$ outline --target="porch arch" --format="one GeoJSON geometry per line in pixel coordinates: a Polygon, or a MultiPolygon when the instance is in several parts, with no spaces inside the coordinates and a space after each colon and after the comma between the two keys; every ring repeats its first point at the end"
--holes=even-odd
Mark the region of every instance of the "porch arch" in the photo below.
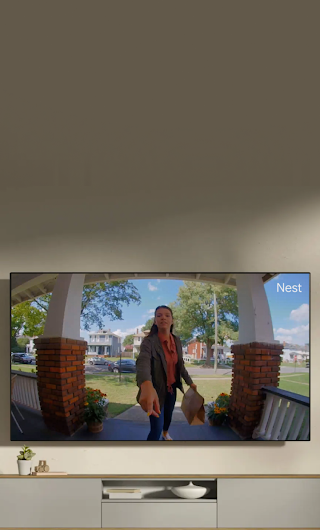
{"type": "Polygon", "coordinates": [[[243,437],[249,437],[260,420],[262,407],[261,388],[266,383],[277,386],[280,367],[280,356],[282,347],[274,338],[270,311],[265,291],[264,284],[278,274],[274,273],[254,273],[250,274],[232,273],[92,273],[88,274],[72,273],[60,274],[24,274],[12,276],[12,305],[41,296],[46,292],[52,292],[44,334],[35,341],[38,354],[38,381],[39,395],[44,418],[48,426],[71,434],[82,425],[85,392],[84,357],[87,342],[80,340],[80,316],[83,285],[105,281],[139,279],[172,279],[216,283],[237,289],[239,308],[239,341],[231,347],[234,356],[230,410],[230,426],[243,437]]]}

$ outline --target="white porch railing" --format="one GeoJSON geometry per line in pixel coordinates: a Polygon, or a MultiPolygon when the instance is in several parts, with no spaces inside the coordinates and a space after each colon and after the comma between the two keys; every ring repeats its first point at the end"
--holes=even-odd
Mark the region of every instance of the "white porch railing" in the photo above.
{"type": "Polygon", "coordinates": [[[260,422],[253,432],[252,438],[261,438],[264,440],[309,440],[309,422],[310,398],[306,397],[280,389],[276,387],[266,386],[261,389],[266,395],[264,406],[260,422]],[[305,421],[301,434],[301,428],[304,421],[305,421]]]}
{"type": "Polygon", "coordinates": [[[38,393],[37,379],[37,375],[33,373],[22,372],[15,370],[11,370],[11,373],[17,375],[17,377],[14,384],[12,397],[15,402],[25,405],[36,410],[41,411],[41,408],[38,393]]]}

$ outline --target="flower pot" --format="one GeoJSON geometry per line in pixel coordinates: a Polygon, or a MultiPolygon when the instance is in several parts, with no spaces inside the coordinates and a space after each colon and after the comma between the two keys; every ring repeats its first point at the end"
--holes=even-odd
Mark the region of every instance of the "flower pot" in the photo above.
{"type": "Polygon", "coordinates": [[[219,418],[211,419],[208,420],[210,426],[221,426],[223,423],[225,418],[223,417],[219,418]]]}
{"type": "Polygon", "coordinates": [[[103,422],[87,422],[87,427],[89,431],[90,432],[94,433],[98,433],[102,431],[103,429],[103,422]]]}
{"type": "Polygon", "coordinates": [[[32,460],[17,460],[18,466],[19,475],[27,475],[31,474],[32,470],[32,460]]]}

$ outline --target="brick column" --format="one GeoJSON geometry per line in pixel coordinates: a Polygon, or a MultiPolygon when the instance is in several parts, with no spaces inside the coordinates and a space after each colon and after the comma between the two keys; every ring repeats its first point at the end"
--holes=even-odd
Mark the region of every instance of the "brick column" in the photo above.
{"type": "Polygon", "coordinates": [[[43,418],[46,426],[50,429],[72,436],[84,423],[82,417],[84,408],[85,390],[85,373],[84,369],[86,341],[63,338],[40,338],[34,340],[37,351],[37,362],[38,392],[43,418]]]}
{"type": "Polygon", "coordinates": [[[264,397],[261,388],[266,385],[277,387],[279,382],[282,348],[282,344],[275,344],[253,342],[246,344],[238,344],[232,345],[231,350],[234,356],[233,367],[233,372],[228,420],[229,425],[244,439],[251,438],[254,429],[258,424],[260,420],[263,407],[263,401],[264,397]]]}

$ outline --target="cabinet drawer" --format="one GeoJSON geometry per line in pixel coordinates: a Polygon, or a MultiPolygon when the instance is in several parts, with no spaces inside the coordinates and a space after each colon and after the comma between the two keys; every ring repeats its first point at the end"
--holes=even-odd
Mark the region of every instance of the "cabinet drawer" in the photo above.
{"type": "Polygon", "coordinates": [[[81,479],[40,477],[42,478],[18,478],[0,479],[0,528],[53,528],[101,528],[101,481],[97,479],[81,479]]]}
{"type": "Polygon", "coordinates": [[[171,502],[145,502],[142,500],[135,502],[115,502],[109,501],[102,504],[102,528],[171,528],[175,527],[180,528],[216,528],[217,524],[216,517],[216,502],[181,502],[177,501],[171,502]]]}
{"type": "Polygon", "coordinates": [[[218,511],[218,528],[224,528],[314,528],[319,528],[320,520],[320,479],[280,478],[262,478],[226,479],[218,479],[218,490],[217,494],[219,506],[218,511]]]}

